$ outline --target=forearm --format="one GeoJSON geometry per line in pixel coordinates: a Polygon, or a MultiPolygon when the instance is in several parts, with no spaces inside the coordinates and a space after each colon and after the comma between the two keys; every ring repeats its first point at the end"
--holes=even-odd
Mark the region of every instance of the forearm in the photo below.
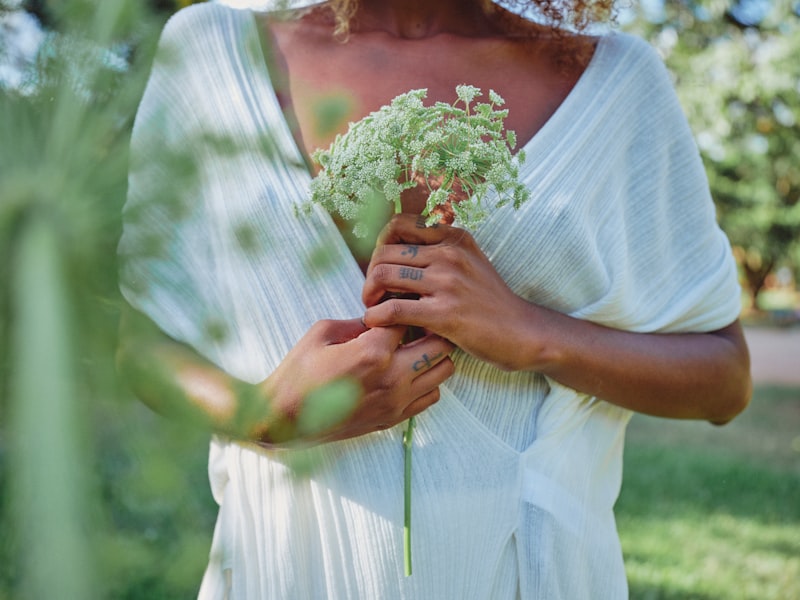
{"type": "Polygon", "coordinates": [[[649,334],[620,331],[572,318],[531,304],[529,318],[524,321],[519,333],[527,368],[542,372],[560,383],[626,408],[655,416],[707,420],[717,423],[728,422],[746,406],[752,392],[747,348],[738,322],[715,332],[678,334],[649,334]]]}
{"type": "Polygon", "coordinates": [[[274,419],[261,385],[253,385],[232,377],[202,357],[192,349],[169,338],[144,316],[128,309],[122,319],[117,357],[118,370],[135,395],[144,403],[160,414],[208,430],[240,438],[255,439],[259,431],[271,425],[274,419]]]}
{"type": "Polygon", "coordinates": [[[439,399],[439,385],[453,374],[453,365],[448,356],[454,347],[450,342],[432,334],[404,346],[400,343],[405,332],[405,327],[366,329],[360,319],[317,321],[266,379],[258,384],[249,384],[230,376],[190,348],[171,339],[146,317],[131,310],[123,316],[118,357],[119,369],[139,398],[158,412],[240,439],[249,439],[276,446],[285,446],[296,442],[317,443],[360,436],[393,426],[426,409],[439,399]]]}
{"type": "Polygon", "coordinates": [[[528,302],[512,291],[469,233],[456,227],[429,228],[416,226],[413,215],[396,215],[383,231],[370,263],[362,296],[367,309],[363,319],[369,327],[409,325],[425,328],[450,341],[471,355],[504,370],[538,371],[571,388],[639,412],[666,417],[707,419],[713,422],[727,422],[747,405],[750,395],[749,356],[739,322],[711,333],[655,334],[624,332],[577,319],[528,302]],[[386,292],[415,293],[420,300],[397,298],[382,301],[386,292]]]}

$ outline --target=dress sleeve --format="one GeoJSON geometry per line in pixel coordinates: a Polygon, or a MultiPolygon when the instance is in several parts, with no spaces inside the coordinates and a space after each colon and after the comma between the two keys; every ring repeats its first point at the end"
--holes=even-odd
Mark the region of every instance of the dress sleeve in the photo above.
{"type": "Polygon", "coordinates": [[[180,11],[169,20],[162,33],[153,67],[135,119],[131,142],[128,196],[123,212],[123,232],[119,248],[121,292],[130,305],[150,317],[171,337],[199,349],[207,348],[224,336],[219,319],[221,312],[218,283],[215,279],[213,240],[216,235],[211,205],[204,201],[204,163],[211,151],[214,121],[209,116],[207,81],[213,66],[208,48],[216,42],[211,26],[216,8],[197,5],[180,11]]]}
{"type": "Polygon", "coordinates": [[[147,315],[171,337],[190,346],[234,376],[252,382],[263,380],[316,319],[347,318],[363,313],[360,292],[364,279],[330,216],[322,208],[299,218],[294,207],[307,198],[310,174],[292,136],[271,83],[261,47],[258,25],[252,13],[213,3],[203,3],[181,10],[164,28],[154,67],[133,126],[128,196],[123,216],[123,234],[120,246],[122,292],[130,305],[147,315]],[[325,261],[318,259],[324,249],[325,261]]]}
{"type": "Polygon", "coordinates": [[[610,186],[619,201],[614,209],[606,205],[594,206],[596,222],[605,223],[597,235],[606,257],[612,284],[600,300],[578,311],[577,316],[640,331],[708,331],[727,326],[739,316],[741,299],[736,266],[728,239],[717,223],[715,210],[703,164],[686,116],[680,105],[669,74],[659,55],[645,42],[631,36],[620,36],[637,66],[634,77],[628,77],[623,99],[625,116],[616,132],[606,132],[614,141],[604,142],[615,163],[608,166],[614,183],[610,186]]]}

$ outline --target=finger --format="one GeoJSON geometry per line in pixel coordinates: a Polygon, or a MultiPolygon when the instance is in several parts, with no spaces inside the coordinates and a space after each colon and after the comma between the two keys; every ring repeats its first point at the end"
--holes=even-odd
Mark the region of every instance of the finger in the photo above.
{"type": "Polygon", "coordinates": [[[433,367],[416,378],[412,383],[411,388],[411,392],[416,398],[402,412],[403,417],[407,418],[421,412],[439,400],[440,396],[440,386],[455,373],[455,366],[451,359],[448,357],[433,367]]]}
{"type": "Polygon", "coordinates": [[[334,320],[332,319],[320,321],[314,325],[319,328],[321,337],[327,345],[344,343],[353,340],[368,330],[362,317],[344,320],[334,320]]]}
{"type": "Polygon", "coordinates": [[[369,327],[384,327],[401,325],[422,327],[433,331],[435,316],[431,312],[428,301],[424,296],[419,299],[413,299],[393,298],[377,304],[371,305],[366,310],[363,318],[365,323],[369,327]]]}
{"type": "MultiPolygon", "coordinates": [[[[372,327],[368,325],[369,329],[363,332],[357,337],[360,343],[373,345],[378,349],[393,351],[400,345],[407,329],[406,325],[398,325],[386,327],[372,327]]],[[[365,323],[365,320],[359,318],[360,323],[365,323]]]]}
{"type": "Polygon", "coordinates": [[[433,260],[430,245],[414,243],[396,243],[377,246],[373,252],[367,271],[367,277],[374,267],[381,264],[394,264],[410,266],[421,268],[428,266],[433,260]]]}
{"type": "Polygon", "coordinates": [[[425,216],[404,213],[393,216],[389,222],[380,233],[376,243],[376,247],[388,244],[422,244],[427,245],[441,242],[451,234],[452,227],[439,224],[429,226],[425,225],[425,216]]]}
{"type": "Polygon", "coordinates": [[[403,412],[403,419],[407,419],[420,413],[429,408],[440,399],[440,391],[437,387],[410,403],[403,412]]]}
{"type": "Polygon", "coordinates": [[[420,295],[429,295],[433,290],[430,280],[430,273],[424,269],[410,266],[382,264],[375,267],[366,279],[362,291],[362,300],[366,306],[371,306],[382,302],[387,292],[406,293],[414,293],[420,295]]]}
{"type": "Polygon", "coordinates": [[[412,375],[418,376],[430,370],[440,363],[448,359],[449,355],[455,347],[452,343],[438,336],[429,336],[406,345],[402,348],[403,358],[403,363],[412,375]]]}
{"type": "Polygon", "coordinates": [[[447,355],[456,348],[456,344],[445,338],[437,334],[430,332],[426,332],[425,334],[416,338],[412,341],[403,345],[403,350],[409,353],[413,351],[415,352],[439,350],[443,350],[447,355]]]}

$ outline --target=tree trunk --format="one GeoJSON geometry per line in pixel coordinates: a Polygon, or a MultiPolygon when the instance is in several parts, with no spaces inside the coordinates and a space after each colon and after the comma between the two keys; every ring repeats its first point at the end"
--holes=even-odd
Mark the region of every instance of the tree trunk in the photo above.
{"type": "Polygon", "coordinates": [[[758,310],[757,301],[758,297],[764,286],[768,275],[772,272],[774,265],[774,260],[761,263],[758,267],[751,266],[747,261],[743,261],[743,268],[747,284],[747,291],[750,304],[749,310],[758,310]]]}

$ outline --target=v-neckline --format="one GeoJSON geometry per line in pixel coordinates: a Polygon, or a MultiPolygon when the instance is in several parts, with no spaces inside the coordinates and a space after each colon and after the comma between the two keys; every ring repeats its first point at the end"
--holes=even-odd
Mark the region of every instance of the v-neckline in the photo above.
{"type": "MultiPolygon", "coordinates": [[[[293,100],[289,92],[286,96],[286,102],[282,102],[275,84],[276,80],[268,58],[269,53],[278,53],[279,51],[272,40],[274,36],[266,24],[262,26],[254,10],[248,10],[250,26],[254,29],[255,40],[258,50],[258,64],[253,64],[253,69],[262,75],[270,96],[274,108],[283,118],[277,119],[282,127],[282,132],[291,142],[291,149],[295,155],[295,159],[301,164],[305,166],[309,181],[314,178],[312,157],[305,150],[302,144],[293,100]]],[[[268,17],[270,11],[260,13],[268,17]]]]}
{"type": "MultiPolygon", "coordinates": [[[[293,151],[306,167],[310,180],[315,176],[312,170],[313,161],[300,142],[298,125],[291,122],[296,121],[294,103],[292,96],[287,96],[286,102],[282,103],[275,87],[275,78],[268,62],[266,44],[271,42],[272,32],[263,30],[254,11],[249,11],[251,24],[254,29],[258,43],[260,63],[258,66],[265,78],[269,88],[274,107],[278,109],[283,117],[280,121],[286,133],[292,141],[293,151]]],[[[518,147],[517,153],[522,152],[531,156],[541,140],[552,137],[551,132],[578,101],[583,95],[582,89],[590,85],[600,62],[600,58],[610,34],[599,36],[589,62],[570,90],[540,128],[522,145],[518,147]]],[[[276,48],[269,51],[278,51],[276,48]]]]}
{"type": "MultiPolygon", "coordinates": [[[[591,98],[591,94],[585,93],[584,88],[591,88],[599,76],[596,74],[600,68],[601,58],[611,33],[599,37],[591,58],[586,67],[566,96],[545,122],[516,152],[525,152],[526,158],[520,168],[520,179],[525,180],[532,176],[545,159],[554,159],[548,149],[565,136],[558,126],[564,121],[568,123],[577,121],[569,115],[587,98],[591,98]]],[[[257,63],[252,68],[262,76],[272,104],[271,109],[279,112],[282,117],[274,120],[281,129],[281,135],[285,140],[284,147],[286,152],[291,152],[296,165],[301,168],[305,178],[303,183],[308,185],[315,176],[313,169],[313,162],[304,149],[290,122],[294,114],[293,98],[289,97],[283,105],[275,88],[275,80],[268,61],[266,44],[271,42],[272,33],[268,30],[263,30],[255,11],[249,10],[249,23],[258,48],[257,63]]],[[[334,219],[327,211],[323,211],[327,217],[326,221],[335,233],[337,239],[343,246],[359,274],[363,277],[363,270],[360,263],[334,219]]],[[[481,225],[488,225],[491,218],[481,225]]]]}

